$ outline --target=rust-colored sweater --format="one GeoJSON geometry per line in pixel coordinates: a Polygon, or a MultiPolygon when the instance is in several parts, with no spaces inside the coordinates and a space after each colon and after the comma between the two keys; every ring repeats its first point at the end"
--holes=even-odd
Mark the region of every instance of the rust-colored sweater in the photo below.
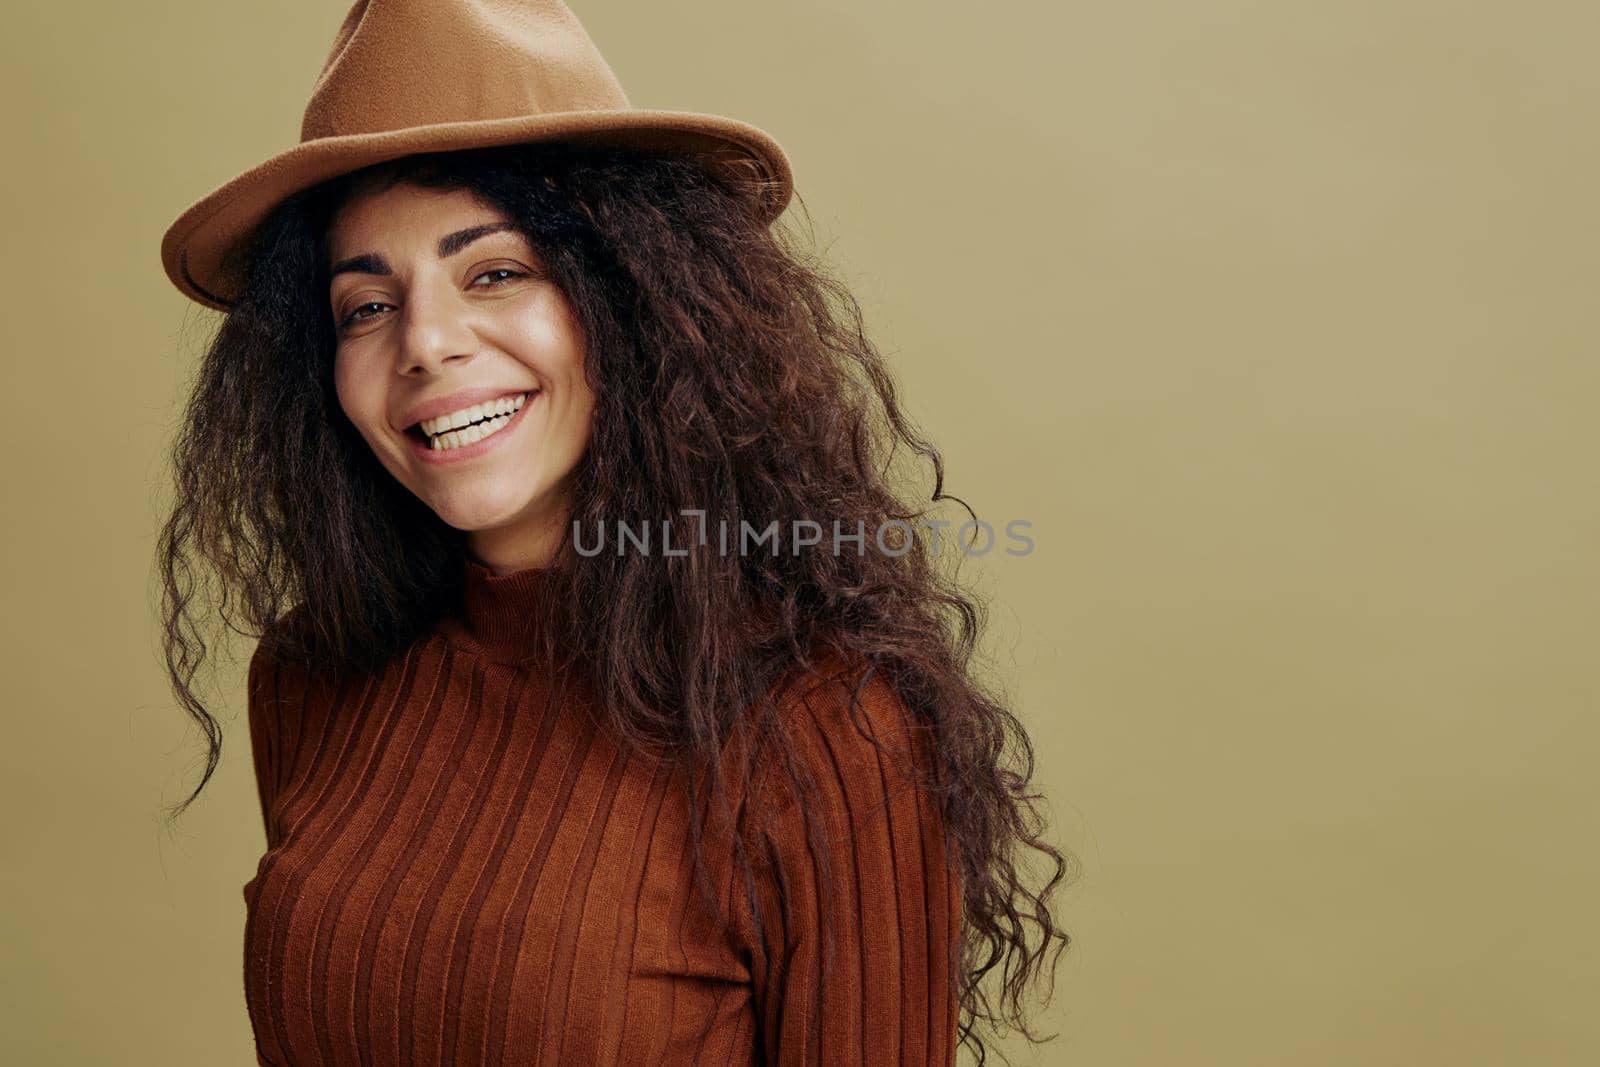
{"type": "MultiPolygon", "coordinates": [[[[817,868],[792,798],[763,820],[752,909],[725,834],[706,837],[706,868],[725,906],[714,912],[692,883],[683,772],[613,743],[580,688],[553,700],[549,673],[528,657],[530,608],[549,586],[538,568],[497,576],[469,558],[462,602],[429,633],[377,672],[315,671],[274,660],[258,647],[249,671],[249,727],[268,845],[253,878],[245,885],[244,986],[260,1064],[608,1065],[709,1064],[943,1065],[955,1063],[956,1004],[947,973],[960,936],[960,895],[935,798],[913,789],[896,762],[857,733],[848,715],[849,686],[831,682],[783,705],[801,757],[815,774],[832,849],[831,894],[819,893],[817,868]],[[836,953],[825,982],[819,980],[824,927],[836,953]]],[[[866,723],[880,742],[926,745],[887,683],[874,677],[862,693],[866,723]]]]}

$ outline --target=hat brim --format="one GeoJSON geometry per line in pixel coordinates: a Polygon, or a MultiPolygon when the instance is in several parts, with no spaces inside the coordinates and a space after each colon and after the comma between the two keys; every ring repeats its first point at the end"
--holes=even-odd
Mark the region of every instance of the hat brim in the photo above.
{"type": "Polygon", "coordinates": [[[413,154],[529,142],[562,141],[703,154],[714,169],[756,166],[755,177],[761,185],[763,221],[770,222],[780,216],[792,195],[793,177],[786,155],[774,139],[755,126],[725,117],[692,112],[633,109],[611,112],[588,110],[428,125],[400,130],[320,139],[300,143],[233,178],[185,210],[165,232],[160,252],[166,275],[179,290],[201,304],[226,312],[237,299],[245,279],[229,275],[223,260],[286,197],[362,167],[413,154]]]}

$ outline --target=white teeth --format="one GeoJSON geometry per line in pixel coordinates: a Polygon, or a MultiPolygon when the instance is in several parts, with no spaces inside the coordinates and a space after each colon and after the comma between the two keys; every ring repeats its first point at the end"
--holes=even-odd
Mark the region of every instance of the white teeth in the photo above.
{"type": "Polygon", "coordinates": [[[469,445],[492,434],[508,424],[512,416],[532,394],[526,393],[472,406],[434,419],[423,421],[420,426],[429,437],[431,449],[436,451],[469,445]]]}

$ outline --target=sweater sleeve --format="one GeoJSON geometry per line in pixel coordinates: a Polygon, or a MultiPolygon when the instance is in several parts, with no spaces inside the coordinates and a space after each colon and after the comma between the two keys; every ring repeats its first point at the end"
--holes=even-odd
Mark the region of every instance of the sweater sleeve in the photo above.
{"type": "Polygon", "coordinates": [[[872,676],[862,690],[855,722],[849,709],[853,682],[830,681],[783,709],[795,755],[814,776],[815,795],[797,802],[790,786],[767,786],[774,798],[751,841],[757,909],[741,913],[749,939],[756,1011],[766,1063],[774,1065],[954,1065],[957,1007],[949,972],[958,947],[961,911],[957,872],[951,865],[938,796],[917,789],[906,767],[913,744],[919,767],[927,767],[927,732],[910,729],[911,713],[885,680],[872,676]],[[829,856],[826,872],[809,844],[799,804],[804,803],[819,817],[829,856]],[[857,722],[889,750],[881,751],[857,729],[857,722]]]}

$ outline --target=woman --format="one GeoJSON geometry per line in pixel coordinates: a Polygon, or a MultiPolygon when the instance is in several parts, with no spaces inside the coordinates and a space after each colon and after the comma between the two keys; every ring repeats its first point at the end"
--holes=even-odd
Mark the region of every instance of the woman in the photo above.
{"type": "MultiPolygon", "coordinates": [[[[729,166],[701,140],[647,142],[634,110],[616,110],[582,130],[548,112],[513,136],[411,121],[398,126],[428,149],[361,159],[372,131],[320,131],[301,147],[345,146],[307,171],[252,171],[211,206],[257,202],[259,221],[174,226],[163,249],[180,289],[229,312],[207,354],[175,456],[180,499],[162,535],[169,664],[177,694],[211,742],[203,789],[220,753],[219,727],[190,690],[200,644],[190,615],[192,556],[213,567],[259,641],[248,670],[249,727],[268,847],[245,893],[245,987],[261,1063],[953,1063],[958,1040],[984,1056],[980,1024],[1026,1028],[1021,998],[1068,941],[1048,909],[1067,860],[1041,838],[1028,741],[1015,717],[968,676],[977,608],[941,575],[926,540],[893,538],[921,516],[892,490],[885,470],[895,441],[932,461],[940,501],[940,457],[907,423],[850,294],[771,230],[772,190],[788,179],[776,147],[754,137],[756,168],[729,166]],[[1041,852],[1053,870],[1038,892],[1023,883],[1020,848],[1041,852]],[[846,535],[806,544],[801,523],[846,535]],[[998,1003],[979,981],[998,966],[998,1003]]],[[[345,99],[405,100],[373,82],[420,29],[359,3],[347,17],[308,112],[340,113],[327,88],[349,62],[345,99]]],[[[528,45],[565,80],[610,77],[564,6],[539,4],[528,45]],[[549,62],[553,35],[588,64],[549,62]]],[[[737,127],[709,116],[699,133],[737,127]]]]}

